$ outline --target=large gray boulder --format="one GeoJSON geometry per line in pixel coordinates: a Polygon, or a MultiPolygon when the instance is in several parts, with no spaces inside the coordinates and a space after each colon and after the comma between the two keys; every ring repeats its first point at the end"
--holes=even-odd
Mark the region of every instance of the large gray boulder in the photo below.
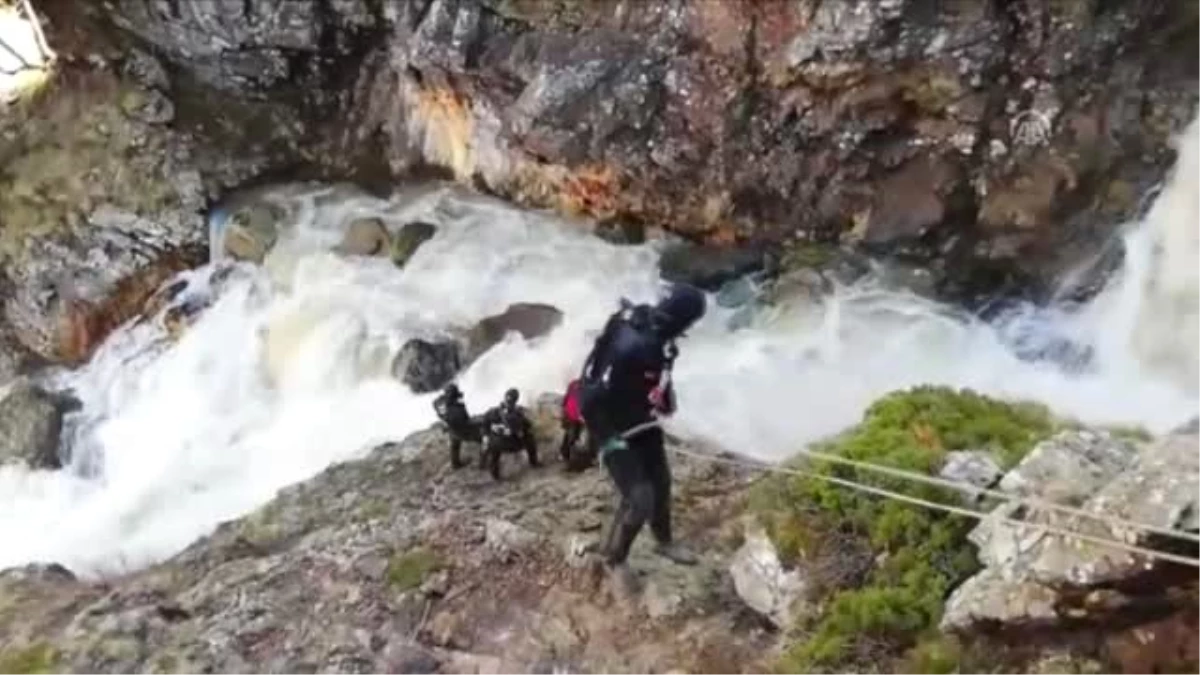
{"type": "Polygon", "coordinates": [[[58,454],[64,414],[64,402],[61,397],[47,392],[24,380],[18,380],[9,384],[0,399],[0,464],[19,463],[31,468],[56,469],[63,465],[58,454]]]}
{"type": "Polygon", "coordinates": [[[514,303],[499,314],[487,317],[478,322],[467,334],[464,361],[469,364],[501,341],[510,333],[516,333],[526,340],[531,340],[548,334],[561,323],[563,315],[560,310],[550,305],[538,303],[514,303]]]}
{"type": "Polygon", "coordinates": [[[441,388],[453,379],[462,366],[459,344],[454,340],[435,341],[413,338],[404,344],[393,360],[392,369],[393,376],[409,387],[414,393],[421,394],[431,392],[441,388]]]}
{"type": "Polygon", "coordinates": [[[1096,519],[1012,502],[1001,504],[968,535],[979,548],[979,557],[986,567],[955,590],[947,601],[942,622],[943,629],[966,631],[984,624],[1020,628],[1099,617],[1126,604],[1120,593],[1102,593],[1105,600],[1074,607],[1071,598],[1092,597],[1094,591],[1117,588],[1160,564],[1152,558],[1120,549],[1004,522],[1001,517],[1050,526],[1093,537],[1152,548],[1161,536],[1111,521],[1115,518],[1169,530],[1195,532],[1197,503],[1200,492],[1200,447],[1196,433],[1171,433],[1139,448],[1105,433],[1072,430],[1042,443],[1000,482],[1000,486],[1022,496],[1076,506],[1096,519]]]}

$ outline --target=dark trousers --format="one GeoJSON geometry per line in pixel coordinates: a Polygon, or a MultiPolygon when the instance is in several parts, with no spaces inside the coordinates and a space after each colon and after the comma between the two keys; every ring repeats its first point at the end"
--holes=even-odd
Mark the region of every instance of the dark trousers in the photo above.
{"type": "Polygon", "coordinates": [[[446,429],[450,439],[450,445],[451,465],[455,468],[460,468],[466,464],[461,457],[461,447],[464,442],[477,443],[481,442],[481,433],[477,426],[470,425],[460,425],[453,428],[446,429]]]}
{"type": "Polygon", "coordinates": [[[563,436],[560,448],[560,454],[565,464],[566,470],[570,472],[581,472],[594,465],[597,453],[593,436],[589,433],[587,439],[580,440],[586,427],[581,423],[563,422],[563,436]]]}
{"type": "Polygon", "coordinates": [[[564,462],[569,460],[571,456],[571,452],[575,445],[579,441],[583,428],[583,424],[567,421],[563,421],[562,426],[563,434],[560,446],[560,457],[564,462]]]}
{"type": "Polygon", "coordinates": [[[647,521],[656,540],[662,545],[672,542],[670,503],[671,495],[671,477],[661,429],[650,429],[628,439],[628,448],[611,452],[604,458],[604,463],[620,495],[620,502],[606,539],[604,554],[609,564],[618,564],[625,561],[635,539],[647,521]]]}
{"type": "Polygon", "coordinates": [[[484,450],[481,460],[481,465],[487,468],[495,480],[500,480],[500,473],[501,455],[519,452],[524,449],[530,466],[539,466],[536,442],[532,435],[519,438],[498,436],[485,433],[484,450]]]}

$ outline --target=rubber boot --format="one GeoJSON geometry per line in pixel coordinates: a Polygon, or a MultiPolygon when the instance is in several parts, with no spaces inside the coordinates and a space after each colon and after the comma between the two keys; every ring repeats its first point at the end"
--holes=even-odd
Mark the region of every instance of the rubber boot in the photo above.
{"type": "Polygon", "coordinates": [[[664,544],[660,543],[655,546],[655,552],[659,555],[681,565],[694,565],[698,563],[698,557],[688,549],[674,542],[664,544]]]}
{"type": "Polygon", "coordinates": [[[451,464],[452,468],[456,470],[466,465],[461,456],[461,441],[456,440],[452,440],[450,448],[451,464]]]}
{"type": "Polygon", "coordinates": [[[493,479],[496,481],[501,481],[501,452],[499,447],[493,446],[488,450],[488,469],[493,479]]]}
{"type": "Polygon", "coordinates": [[[626,604],[635,600],[639,591],[639,585],[636,575],[626,562],[614,564],[606,563],[605,565],[608,576],[610,589],[615,600],[619,603],[626,604]]]}

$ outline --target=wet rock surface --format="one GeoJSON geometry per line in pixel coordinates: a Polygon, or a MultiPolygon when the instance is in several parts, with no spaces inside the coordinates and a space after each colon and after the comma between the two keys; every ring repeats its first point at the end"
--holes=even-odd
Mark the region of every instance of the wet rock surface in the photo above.
{"type": "Polygon", "coordinates": [[[247,166],[310,166],[312,172],[386,182],[401,174],[436,170],[525,202],[624,222],[660,225],[717,246],[749,241],[783,242],[797,232],[947,260],[937,276],[939,293],[969,297],[1004,278],[1043,287],[1064,269],[1098,251],[1172,159],[1167,138],[1190,118],[1196,100],[1195,9],[1166,2],[1147,7],[1095,1],[1006,3],[976,0],[935,8],[917,1],[793,3],[778,7],[740,0],[636,6],[625,3],[536,3],[493,0],[302,3],[181,0],[170,10],[144,0],[89,5],[86,15],[117,44],[124,69],[168,93],[180,127],[202,131],[215,148],[238,147],[247,166]]]}
{"type": "Polygon", "coordinates": [[[422,222],[411,222],[402,226],[396,234],[390,245],[389,254],[393,262],[399,267],[403,267],[416,252],[418,248],[436,234],[436,226],[422,222]]]}
{"type": "Polygon", "coordinates": [[[410,388],[415,393],[427,393],[437,390],[452,381],[462,366],[460,359],[460,347],[456,341],[450,340],[435,342],[419,339],[413,339],[406,342],[393,360],[392,369],[393,375],[410,388]]]}
{"type": "MultiPolygon", "coordinates": [[[[614,606],[594,563],[573,567],[565,553],[572,538],[595,542],[613,507],[611,484],[598,470],[567,475],[549,453],[547,468],[511,468],[501,484],[473,467],[450,470],[444,435],[431,430],[377,449],[364,459],[335,466],[310,480],[286,489],[261,509],[224,525],[171,560],[141,572],[104,583],[75,580],[70,575],[11,570],[0,573],[1,656],[44,652],[51,670],[80,671],[285,670],[449,672],[523,672],[548,668],[590,672],[639,671],[753,670],[769,638],[744,619],[742,606],[725,571],[734,550],[718,538],[717,526],[734,510],[746,476],[686,459],[675,462],[678,534],[703,553],[699,566],[677,566],[652,553],[650,541],[639,541],[630,562],[646,588],[634,608],[614,606]]],[[[550,446],[553,413],[535,415],[542,443],[550,446]]]]}
{"type": "Polygon", "coordinates": [[[0,116],[0,163],[6,167],[0,181],[0,257],[10,289],[4,298],[3,313],[18,342],[44,359],[74,363],[84,359],[111,328],[136,315],[142,303],[168,275],[204,260],[202,211],[206,202],[202,178],[192,162],[192,141],[170,129],[169,119],[145,114],[157,101],[142,88],[120,80],[111,73],[67,66],[44,89],[8,105],[0,116]]]}
{"type": "Polygon", "coordinates": [[[563,317],[562,312],[553,306],[536,303],[515,303],[498,314],[484,318],[468,331],[465,341],[463,362],[469,363],[500,342],[510,333],[519,334],[524,340],[532,340],[548,334],[561,323],[563,317]]]}
{"type": "Polygon", "coordinates": [[[57,396],[41,389],[26,380],[17,380],[0,389],[0,464],[19,463],[31,468],[44,469],[57,469],[63,464],[58,454],[63,425],[64,401],[57,396]]]}

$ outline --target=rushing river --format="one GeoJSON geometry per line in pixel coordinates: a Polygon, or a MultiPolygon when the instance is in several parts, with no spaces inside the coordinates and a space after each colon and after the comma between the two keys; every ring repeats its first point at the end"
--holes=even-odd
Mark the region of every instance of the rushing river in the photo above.
{"type": "MultiPolygon", "coordinates": [[[[73,464],[59,473],[0,468],[0,567],[36,560],[58,561],[82,572],[104,573],[139,566],[168,557],[218,524],[264,503],[280,488],[433,422],[430,395],[416,396],[388,375],[390,357],[409,336],[433,336],[499,312],[513,302],[545,302],[564,310],[564,324],[540,341],[508,339],[472,365],[460,381],[473,411],[495,403],[507,386],[519,387],[526,400],[561,389],[576,372],[595,332],[622,297],[651,300],[659,287],[654,246],[616,247],[552,218],[450,188],[424,188],[382,200],[334,187],[286,188],[266,195],[289,210],[289,230],[261,267],[220,262],[186,274],[189,295],[215,295],[217,301],[174,343],[151,321],[118,330],[86,366],[63,377],[85,405],[72,422],[73,464]],[[374,215],[396,225],[419,218],[439,229],[402,271],[383,259],[341,257],[329,252],[349,218],[374,215]]],[[[1126,233],[1126,265],[1099,296],[1075,311],[1053,308],[1009,313],[1001,325],[983,323],[910,294],[865,283],[731,331],[729,311],[716,307],[682,344],[677,374],[681,412],[671,424],[680,434],[704,436],[736,451],[767,459],[783,459],[808,442],[853,424],[872,400],[893,389],[921,383],[942,383],[1045,402],[1057,412],[1095,423],[1139,424],[1160,432],[1190,418],[1197,411],[1197,128],[1194,122],[1185,134],[1179,164],[1145,219],[1126,233]],[[1016,355],[1063,338],[1092,348],[1091,367],[1081,370],[1016,355]]]]}

